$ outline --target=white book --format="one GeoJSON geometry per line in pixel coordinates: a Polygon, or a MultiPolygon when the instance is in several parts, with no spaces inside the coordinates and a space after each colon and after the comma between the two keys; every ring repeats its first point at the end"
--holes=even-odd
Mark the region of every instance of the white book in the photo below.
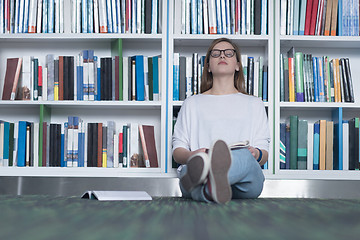
{"type": "Polygon", "coordinates": [[[191,29],[190,20],[190,15],[191,17],[190,10],[191,3],[190,1],[192,0],[185,0],[185,34],[190,34],[190,27],[191,29]]]}
{"type": "Polygon", "coordinates": [[[130,137],[130,127],[127,127],[127,147],[126,145],[127,149],[126,163],[126,167],[129,168],[130,166],[130,144],[131,146],[130,137]]]}
{"type": "Polygon", "coordinates": [[[202,0],[203,2],[203,23],[204,27],[203,32],[204,34],[208,34],[209,32],[209,23],[208,10],[208,6],[207,1],[209,0],[202,0]]]}
{"type": "MultiPolygon", "coordinates": [[[[42,27],[42,12],[43,4],[43,0],[38,0],[37,7],[37,15],[36,19],[37,17],[36,24],[36,31],[37,33],[41,33],[42,27]]],[[[18,0],[17,3],[19,2],[18,0]]]]}
{"type": "Polygon", "coordinates": [[[13,165],[11,166],[17,166],[17,158],[18,142],[18,124],[20,123],[16,122],[14,124],[14,141],[13,158],[13,165]]]}
{"type": "Polygon", "coordinates": [[[106,12],[108,32],[110,33],[114,33],[112,17],[112,9],[111,4],[112,0],[106,0],[106,10],[107,10],[106,12]]]}
{"type": "Polygon", "coordinates": [[[81,0],[76,0],[76,33],[81,33],[81,22],[82,21],[81,14],[81,0]]]}
{"type": "Polygon", "coordinates": [[[128,91],[128,83],[129,79],[128,68],[129,68],[128,63],[128,57],[123,57],[123,101],[127,101],[129,100],[128,91]]]}
{"type": "Polygon", "coordinates": [[[158,27],[157,31],[158,33],[162,33],[162,20],[163,16],[162,13],[162,9],[163,1],[165,0],[158,0],[158,12],[157,10],[158,22],[157,20],[158,27]]]}
{"type": "Polygon", "coordinates": [[[112,27],[113,33],[118,33],[117,22],[117,8],[115,0],[111,0],[111,5],[112,5],[111,9],[112,19],[112,27]]]}
{"type": "Polygon", "coordinates": [[[60,26],[59,27],[59,31],[60,33],[64,33],[65,29],[67,27],[69,30],[65,33],[70,33],[70,28],[71,22],[70,24],[71,18],[71,14],[70,16],[71,11],[69,11],[71,5],[69,0],[60,0],[60,5],[59,22],[60,26]],[[65,25],[64,18],[64,9],[68,10],[65,12],[68,13],[68,16],[66,16],[67,18],[66,17],[65,21],[68,20],[68,24],[67,25],[65,28],[64,23],[65,25]]]}
{"type": "Polygon", "coordinates": [[[286,35],[287,31],[286,32],[287,26],[286,28],[287,24],[287,4],[288,0],[281,0],[280,16],[280,34],[282,35],[286,35]]]}
{"type": "Polygon", "coordinates": [[[116,125],[114,121],[107,121],[107,137],[106,135],[107,141],[107,168],[113,168],[114,166],[114,136],[116,132],[116,125]]]}
{"type": "Polygon", "coordinates": [[[116,4],[117,20],[117,33],[121,33],[121,5],[120,0],[116,0],[116,4]]]}
{"type": "Polygon", "coordinates": [[[54,7],[55,9],[54,8],[55,16],[55,33],[60,33],[60,0],[54,0],[55,5],[54,7]]]}
{"type": "Polygon", "coordinates": [[[94,19],[94,31],[95,33],[99,33],[99,0],[93,0],[94,19]]]}
{"type": "Polygon", "coordinates": [[[197,33],[199,34],[203,34],[203,7],[202,0],[198,0],[197,3],[197,33]]]}
{"type": "Polygon", "coordinates": [[[84,167],[85,167],[89,166],[87,164],[87,146],[88,142],[87,144],[88,132],[87,123],[84,122],[83,133],[84,133],[84,137],[85,141],[84,142],[84,167]]]}
{"type": "MultiPolygon", "coordinates": [[[[19,20],[18,33],[23,33],[24,16],[23,12],[24,14],[25,0],[20,0],[19,16],[19,20]]],[[[4,31],[3,32],[4,34],[4,31]]]]}
{"type": "Polygon", "coordinates": [[[125,26],[126,16],[125,18],[126,12],[126,3],[125,1],[127,0],[120,0],[121,2],[121,33],[125,33],[125,26]]]}
{"type": "Polygon", "coordinates": [[[192,57],[186,57],[186,98],[190,97],[192,94],[192,57]]]}
{"type": "MultiPolygon", "coordinates": [[[[4,33],[4,1],[0,1],[0,33],[4,33]]],[[[18,9],[17,7],[16,9],[18,9]]],[[[16,26],[18,26],[17,24],[16,26]]]]}
{"type": "Polygon", "coordinates": [[[137,3],[136,5],[137,1],[136,0],[132,0],[131,11],[132,12],[131,15],[132,16],[131,21],[131,33],[136,33],[137,16],[137,3]]]}
{"type": "Polygon", "coordinates": [[[225,0],[225,5],[226,21],[226,34],[231,34],[230,23],[230,2],[229,0],[225,0]]]}
{"type": "Polygon", "coordinates": [[[94,12],[93,8],[94,8],[93,4],[93,0],[87,0],[88,7],[87,10],[87,15],[88,23],[87,25],[88,33],[94,33],[94,12]]]}
{"type": "MultiPolygon", "coordinates": [[[[137,154],[141,153],[139,151],[139,130],[138,123],[132,122],[133,123],[129,123],[128,126],[130,130],[130,141],[128,145],[130,146],[129,157],[129,159],[134,158],[137,154]]],[[[132,167],[130,164],[128,166],[132,167]]]]}
{"type": "MultiPolygon", "coordinates": [[[[20,2],[19,0],[15,2],[15,24],[14,33],[18,33],[19,31],[19,14],[20,2]]],[[[3,19],[4,15],[3,11],[4,3],[3,1],[0,1],[0,33],[3,33],[4,31],[3,19]]]]}
{"type": "Polygon", "coordinates": [[[349,123],[347,122],[343,122],[343,170],[349,170],[349,123]]]}
{"type": "Polygon", "coordinates": [[[247,0],[246,3],[246,34],[248,34],[248,36],[251,32],[251,23],[250,25],[251,21],[251,0],[247,0]]]}
{"type": "Polygon", "coordinates": [[[145,96],[145,101],[149,101],[149,90],[148,73],[148,57],[144,56],[144,86],[145,92],[144,90],[145,96]]]}
{"type": "MultiPolygon", "coordinates": [[[[152,19],[151,23],[152,23],[151,33],[154,34],[158,33],[158,5],[158,1],[162,1],[160,0],[151,0],[153,1],[152,4],[152,19]]],[[[162,12],[160,11],[159,11],[160,14],[162,12]]]]}
{"type": "Polygon", "coordinates": [[[84,101],[88,101],[89,99],[89,91],[88,93],[89,87],[89,64],[86,59],[85,61],[84,59],[83,66],[83,86],[84,90],[83,99],[84,101]]]}
{"type": "Polygon", "coordinates": [[[27,125],[26,128],[26,143],[25,158],[25,166],[30,166],[30,130],[27,125]]]}
{"type": "Polygon", "coordinates": [[[94,101],[95,99],[94,91],[95,87],[95,75],[94,77],[95,70],[95,66],[94,62],[89,62],[88,64],[87,62],[88,72],[88,85],[89,89],[88,98],[89,101],[94,101]]]}
{"type": "Polygon", "coordinates": [[[42,95],[43,101],[47,101],[48,100],[47,95],[47,86],[48,78],[47,67],[43,67],[42,72],[43,70],[42,76],[43,74],[42,78],[43,82],[42,91],[42,95]]]}
{"type": "Polygon", "coordinates": [[[22,71],[20,80],[20,84],[18,84],[21,98],[24,99],[28,100],[32,100],[33,95],[32,94],[33,90],[32,86],[31,65],[33,56],[23,56],[22,66],[21,71],[22,71]],[[26,94],[24,97],[24,92],[30,94],[26,94]]]}
{"type": "Polygon", "coordinates": [[[76,33],[76,27],[77,11],[77,4],[76,6],[77,1],[75,0],[71,0],[71,31],[72,33],[76,33]]]}
{"type": "Polygon", "coordinates": [[[152,198],[149,194],[144,191],[87,191],[80,197],[86,199],[91,199],[101,201],[122,201],[133,200],[131,201],[138,200],[152,200],[152,198]]]}
{"type": "Polygon", "coordinates": [[[142,1],[140,0],[136,0],[136,33],[141,33],[141,18],[142,16],[141,11],[142,3],[141,5],[142,1]]]}
{"type": "Polygon", "coordinates": [[[106,33],[108,32],[107,19],[106,2],[106,0],[99,0],[99,17],[100,33],[106,33]]]}
{"type": "Polygon", "coordinates": [[[24,6],[24,10],[23,25],[23,31],[21,32],[25,33],[28,33],[29,19],[29,14],[30,0],[25,0],[24,6]]]}
{"type": "Polygon", "coordinates": [[[221,0],[221,24],[222,34],[226,34],[226,8],[225,0],[221,0]]]}
{"type": "Polygon", "coordinates": [[[119,140],[118,135],[119,135],[117,132],[115,135],[114,133],[113,139],[114,147],[113,151],[114,149],[113,156],[114,156],[113,160],[113,164],[114,168],[118,168],[119,166],[119,140]]]}
{"type": "Polygon", "coordinates": [[[259,93],[259,65],[259,61],[254,61],[254,89],[253,88],[254,92],[254,96],[258,97],[259,96],[258,92],[259,93]]]}
{"type": "Polygon", "coordinates": [[[262,35],[266,35],[267,33],[267,25],[268,27],[267,18],[268,9],[267,8],[268,4],[268,0],[262,0],[262,4],[261,11],[262,15],[261,16],[261,33],[262,35]]]}
{"type": "Polygon", "coordinates": [[[314,123],[312,123],[308,122],[308,126],[307,141],[307,169],[309,170],[313,170],[313,154],[314,142],[313,144],[314,136],[314,123]]]}
{"type": "Polygon", "coordinates": [[[209,33],[212,34],[216,34],[217,32],[216,15],[216,9],[215,0],[208,0],[208,15],[209,33]]]}
{"type": "Polygon", "coordinates": [[[246,14],[246,0],[241,0],[241,34],[245,35],[246,33],[246,19],[247,21],[246,14]]]}
{"type": "Polygon", "coordinates": [[[180,1],[173,1],[175,2],[174,11],[175,18],[174,19],[174,34],[186,34],[186,0],[182,0],[180,1]],[[181,8],[181,13],[180,11],[181,8]]]}

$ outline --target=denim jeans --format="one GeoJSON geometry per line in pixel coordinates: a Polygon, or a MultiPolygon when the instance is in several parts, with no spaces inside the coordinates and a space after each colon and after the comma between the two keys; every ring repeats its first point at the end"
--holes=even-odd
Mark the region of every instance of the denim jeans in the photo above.
{"type": "MultiPolygon", "coordinates": [[[[232,199],[257,198],[261,193],[263,188],[263,184],[265,179],[261,168],[259,164],[256,160],[252,155],[248,149],[239,149],[235,150],[232,150],[231,153],[232,162],[228,174],[228,179],[232,189],[232,199]]],[[[206,185],[202,184],[196,187],[190,192],[186,192],[180,184],[180,188],[182,192],[182,196],[186,198],[191,198],[198,201],[202,201],[209,202],[205,197],[203,192],[206,185]]],[[[186,165],[183,165],[178,168],[178,177],[180,178],[186,174],[186,165]]]]}

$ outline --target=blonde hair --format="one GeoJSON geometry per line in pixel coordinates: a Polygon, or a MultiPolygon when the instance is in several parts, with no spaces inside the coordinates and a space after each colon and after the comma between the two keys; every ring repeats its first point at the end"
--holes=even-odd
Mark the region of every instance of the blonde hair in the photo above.
{"type": "Polygon", "coordinates": [[[230,39],[226,38],[218,38],[220,39],[215,39],[211,44],[206,54],[201,83],[200,92],[202,93],[212,88],[213,82],[213,78],[212,73],[208,71],[210,54],[213,49],[215,45],[221,42],[226,42],[232,45],[236,52],[236,57],[237,61],[239,64],[239,71],[235,71],[234,78],[234,87],[240,92],[246,94],[244,77],[241,59],[240,51],[236,44],[231,41],[230,39]]]}

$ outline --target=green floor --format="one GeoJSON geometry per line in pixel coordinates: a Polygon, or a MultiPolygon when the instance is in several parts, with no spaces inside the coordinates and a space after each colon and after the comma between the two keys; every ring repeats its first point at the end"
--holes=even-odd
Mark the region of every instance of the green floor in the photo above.
{"type": "Polygon", "coordinates": [[[19,239],[60,239],[64,240],[73,239],[167,239],[171,240],[184,239],[259,239],[263,240],[272,239],[360,239],[360,200],[332,200],[310,199],[271,199],[237,200],[225,205],[209,204],[196,202],[180,198],[155,198],[151,201],[103,202],[81,199],[77,197],[23,196],[6,196],[0,196],[0,239],[8,240],[19,239]]]}

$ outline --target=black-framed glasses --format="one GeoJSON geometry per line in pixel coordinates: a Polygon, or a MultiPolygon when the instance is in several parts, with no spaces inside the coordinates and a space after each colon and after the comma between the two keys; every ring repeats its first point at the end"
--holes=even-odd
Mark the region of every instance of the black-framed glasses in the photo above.
{"type": "Polygon", "coordinates": [[[215,58],[219,58],[220,57],[222,52],[223,52],[225,57],[230,58],[234,56],[236,52],[236,50],[234,49],[226,49],[222,50],[216,49],[212,49],[210,53],[211,57],[215,58]]]}

